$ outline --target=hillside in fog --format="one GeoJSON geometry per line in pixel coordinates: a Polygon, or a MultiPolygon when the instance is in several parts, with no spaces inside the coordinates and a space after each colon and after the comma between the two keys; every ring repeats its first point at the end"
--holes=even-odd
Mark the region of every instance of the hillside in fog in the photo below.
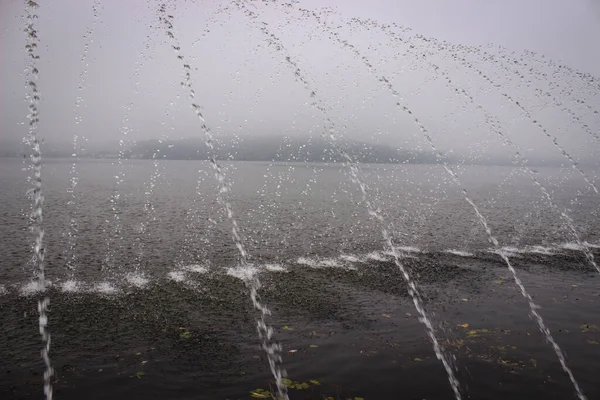
{"type": "MultiPolygon", "coordinates": [[[[324,138],[278,138],[266,137],[254,137],[250,140],[235,140],[231,138],[215,141],[214,145],[217,159],[236,161],[272,161],[343,162],[343,159],[324,138]]],[[[123,145],[122,157],[128,159],[205,160],[209,159],[209,151],[203,139],[196,138],[169,140],[151,139],[123,145]]],[[[441,161],[433,152],[420,150],[395,148],[387,145],[345,140],[340,140],[338,144],[360,163],[385,163],[437,164],[441,161]]],[[[444,154],[442,160],[451,163],[486,165],[511,165],[513,160],[508,156],[504,157],[487,154],[478,154],[476,158],[468,158],[458,150],[450,154],[444,154]]],[[[119,157],[119,144],[111,144],[90,146],[79,151],[80,158],[100,158],[113,159],[119,157]]],[[[70,158],[73,153],[71,143],[43,142],[42,146],[43,156],[49,158],[70,158]]],[[[31,153],[29,147],[21,142],[0,141],[0,157],[22,157],[31,153]]],[[[565,161],[559,157],[547,158],[532,157],[528,160],[530,165],[545,166],[558,166],[565,161]]],[[[581,164],[594,165],[594,160],[581,160],[581,164]]]]}

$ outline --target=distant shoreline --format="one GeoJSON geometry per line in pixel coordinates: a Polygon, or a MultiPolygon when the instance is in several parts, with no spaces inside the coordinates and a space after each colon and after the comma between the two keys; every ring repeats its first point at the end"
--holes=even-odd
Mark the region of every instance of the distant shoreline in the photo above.
{"type": "MultiPolygon", "coordinates": [[[[217,162],[233,162],[237,163],[241,162],[260,163],[283,163],[306,164],[322,164],[326,165],[333,164],[343,166],[344,162],[333,160],[326,161],[308,160],[272,160],[250,159],[223,159],[219,158],[217,162]]],[[[491,167],[504,167],[521,168],[521,166],[508,162],[482,162],[478,163],[474,162],[460,162],[450,161],[448,165],[474,166],[491,167]]],[[[385,162],[371,161],[367,162],[361,161],[357,161],[361,165],[434,165],[443,166],[443,163],[429,162],[422,161],[420,162],[385,162]]],[[[544,167],[555,168],[571,168],[573,166],[554,162],[552,163],[535,163],[527,163],[528,167],[540,168],[544,167]]],[[[118,161],[120,158],[110,157],[79,157],[76,161],[88,161],[92,160],[103,161],[118,161]]],[[[206,162],[210,160],[206,159],[163,158],[162,158],[157,161],[199,161],[206,162]]],[[[62,160],[72,162],[74,158],[57,156],[42,157],[46,160],[62,160]]],[[[123,158],[120,160],[133,161],[155,161],[151,158],[130,158],[123,158]]],[[[22,160],[27,157],[11,156],[4,156],[0,155],[0,159],[15,159],[22,160]]],[[[581,166],[595,168],[599,167],[595,165],[586,163],[577,163],[581,166]]]]}

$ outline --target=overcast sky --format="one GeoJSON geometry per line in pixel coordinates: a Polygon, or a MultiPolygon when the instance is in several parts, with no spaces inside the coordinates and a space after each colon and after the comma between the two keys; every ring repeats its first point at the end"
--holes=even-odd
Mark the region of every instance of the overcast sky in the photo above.
{"type": "MultiPolygon", "coordinates": [[[[411,147],[428,148],[408,115],[398,112],[395,99],[352,52],[334,43],[314,19],[301,18],[298,7],[314,10],[325,19],[322,7],[330,7],[338,13],[327,16],[327,25],[359,50],[374,66],[378,75],[386,76],[402,96],[401,100],[428,126],[441,150],[463,152],[500,151],[499,141],[488,129],[483,116],[465,97],[456,96],[433,64],[452,77],[453,84],[468,91],[491,114],[498,117],[503,130],[528,151],[558,155],[550,143],[501,95],[504,91],[519,101],[556,136],[567,149],[580,157],[598,155],[599,143],[553,103],[554,99],[565,105],[596,132],[600,131],[600,117],[591,110],[600,110],[600,90],[564,72],[526,86],[513,71],[471,53],[456,50],[502,87],[494,88],[451,58],[451,54],[415,38],[400,44],[377,29],[343,23],[345,17],[371,18],[381,23],[393,22],[412,28],[412,32],[456,44],[487,47],[490,42],[520,53],[524,48],[545,55],[546,59],[524,59],[528,66],[548,75],[554,71],[544,63],[550,58],[581,71],[600,77],[600,0],[516,0],[494,1],[470,0],[368,0],[300,0],[291,8],[248,2],[260,19],[252,21],[234,6],[221,11],[228,2],[172,1],[167,3],[185,62],[177,60],[163,26],[158,23],[157,1],[102,1],[91,40],[85,34],[93,25],[92,0],[59,0],[40,3],[38,25],[40,44],[40,135],[50,142],[71,142],[74,134],[86,137],[90,143],[118,142],[126,128],[130,140],[165,137],[176,138],[202,135],[182,83],[185,63],[191,66],[196,102],[204,107],[204,115],[217,136],[237,135],[245,140],[255,135],[318,135],[323,129],[323,116],[310,105],[310,93],[297,81],[285,62],[286,55],[296,62],[343,135],[355,139],[411,147]],[[263,23],[280,38],[286,50],[270,48],[258,27],[263,23]],[[534,88],[549,89],[554,81],[559,86],[548,99],[537,97],[534,88]],[[82,123],[75,125],[77,96],[82,123]],[[81,61],[86,43],[90,44],[86,65],[81,61]],[[574,102],[575,98],[586,100],[588,108],[574,102]],[[560,92],[560,87],[571,88],[568,96],[560,92]]],[[[0,88],[0,138],[19,140],[25,134],[24,63],[23,1],[0,0],[0,88]]]]}

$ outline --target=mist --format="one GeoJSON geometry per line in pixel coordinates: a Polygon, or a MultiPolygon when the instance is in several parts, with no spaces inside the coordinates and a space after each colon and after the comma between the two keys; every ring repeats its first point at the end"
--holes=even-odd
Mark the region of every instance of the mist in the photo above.
{"type": "MultiPolygon", "coordinates": [[[[600,36],[596,5],[592,1],[560,2],[532,1],[524,5],[514,0],[497,5],[471,1],[392,2],[380,0],[370,3],[308,0],[294,3],[295,7],[313,10],[327,21],[332,31],[324,31],[315,21],[283,6],[250,3],[262,21],[250,21],[235,5],[216,2],[181,3],[172,11],[174,28],[182,53],[189,64],[196,98],[217,140],[244,142],[266,137],[284,143],[285,137],[305,140],[321,136],[325,125],[319,112],[311,104],[309,93],[285,65],[285,55],[268,44],[258,28],[264,22],[276,34],[324,101],[342,139],[416,152],[430,150],[409,115],[398,112],[395,99],[352,53],[330,40],[334,28],[346,42],[354,44],[376,69],[399,89],[404,101],[431,132],[438,148],[445,153],[463,157],[467,163],[472,157],[510,159],[511,153],[488,128],[482,114],[459,99],[430,64],[444,68],[455,82],[475,96],[478,103],[495,114],[504,130],[530,159],[559,163],[563,158],[549,139],[542,137],[516,107],[510,107],[501,96],[503,90],[524,103],[533,117],[540,120],[579,161],[594,163],[598,156],[592,138],[554,105],[543,102],[530,86],[512,79],[504,69],[455,46],[445,53],[410,35],[421,34],[452,46],[461,44],[493,53],[499,44],[523,61],[523,49],[537,53],[595,77],[600,74],[600,53],[594,39],[600,36]],[[345,23],[353,16],[411,28],[405,43],[400,44],[377,29],[345,23]],[[466,57],[480,69],[489,73],[504,88],[496,90],[451,59],[450,54],[466,57]]],[[[202,137],[185,88],[183,70],[158,19],[157,4],[150,2],[104,3],[94,12],[92,1],[64,1],[41,5],[39,12],[41,114],[40,134],[51,154],[60,149],[68,155],[75,134],[84,148],[91,152],[113,150],[123,139],[130,147],[143,140],[178,140],[202,137]]],[[[1,6],[1,70],[0,146],[12,150],[26,134],[23,70],[25,64],[22,4],[18,1],[4,1],[1,6]]],[[[584,122],[597,133],[600,122],[596,115],[584,115],[584,122]]],[[[584,99],[598,109],[599,98],[591,95],[584,99]]],[[[554,78],[566,86],[573,84],[561,75],[554,78]]],[[[569,100],[565,101],[570,108],[578,105],[569,100]]],[[[545,65],[536,65],[545,74],[545,65]]]]}

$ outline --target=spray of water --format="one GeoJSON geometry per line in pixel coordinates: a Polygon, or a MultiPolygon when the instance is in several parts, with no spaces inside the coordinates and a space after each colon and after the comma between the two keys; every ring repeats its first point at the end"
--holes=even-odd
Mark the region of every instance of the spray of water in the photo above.
{"type": "Polygon", "coordinates": [[[25,4],[25,30],[27,37],[25,49],[28,57],[28,61],[25,73],[26,77],[26,94],[29,105],[29,111],[28,115],[29,123],[28,135],[25,140],[30,144],[32,149],[31,160],[33,175],[30,180],[34,187],[27,193],[33,197],[33,204],[31,216],[32,228],[35,240],[33,247],[37,268],[38,288],[44,297],[38,301],[38,308],[39,318],[38,323],[43,345],[41,353],[45,366],[43,378],[44,388],[44,393],[46,400],[51,400],[53,396],[51,381],[53,370],[49,354],[50,350],[51,338],[48,329],[48,309],[50,302],[49,297],[44,294],[46,289],[45,264],[44,260],[45,250],[44,246],[43,209],[44,197],[42,181],[42,156],[38,134],[39,114],[38,107],[40,99],[40,92],[37,85],[39,71],[36,64],[39,57],[37,50],[39,41],[36,23],[38,18],[37,11],[39,6],[34,0],[27,0],[25,4]]]}
{"type": "MultiPolygon", "coordinates": [[[[461,400],[459,383],[455,375],[451,360],[445,353],[444,349],[437,339],[433,325],[423,304],[423,300],[417,285],[404,265],[401,261],[401,257],[393,243],[392,238],[387,229],[384,217],[381,211],[370,198],[369,190],[359,165],[338,142],[337,127],[331,119],[327,108],[295,62],[290,56],[285,56],[286,65],[292,70],[295,76],[304,86],[312,99],[312,105],[321,112],[326,122],[326,127],[323,136],[343,159],[350,172],[352,179],[359,187],[369,215],[377,220],[381,226],[381,232],[388,251],[393,255],[395,264],[399,269],[407,285],[408,292],[419,315],[419,320],[425,325],[427,334],[432,342],[436,356],[443,364],[456,399],[461,400]]],[[[286,55],[286,50],[279,38],[269,31],[266,22],[258,22],[260,17],[242,2],[236,2],[237,6],[243,11],[250,20],[256,23],[261,32],[265,35],[267,44],[286,55]]]]}
{"type": "MultiPolygon", "coordinates": [[[[81,144],[80,142],[83,136],[80,132],[80,125],[82,121],[80,110],[83,103],[83,97],[80,93],[76,98],[74,115],[77,131],[73,136],[72,142],[73,148],[71,156],[72,160],[70,171],[70,185],[66,191],[71,195],[67,205],[70,211],[70,217],[69,224],[66,234],[67,238],[66,263],[67,272],[69,280],[73,280],[77,261],[77,255],[76,250],[79,227],[77,221],[80,201],[76,189],[79,179],[79,172],[77,167],[80,160],[81,144]]],[[[93,22],[84,35],[85,42],[84,49],[81,59],[82,68],[78,78],[78,89],[81,94],[86,86],[86,81],[89,67],[88,56],[89,49],[93,41],[94,32],[99,18],[100,8],[100,4],[99,0],[95,0],[92,7],[93,11],[93,22]]]]}
{"type": "MultiPolygon", "coordinates": [[[[485,217],[481,214],[476,204],[472,201],[454,169],[443,158],[442,153],[438,151],[428,130],[412,112],[406,105],[398,101],[396,104],[399,110],[409,115],[421,132],[434,153],[435,153],[439,161],[455,183],[461,188],[465,199],[472,207],[485,230],[490,241],[506,264],[523,296],[527,301],[529,306],[531,315],[537,323],[540,330],[547,341],[553,348],[563,369],[568,375],[574,387],[577,396],[582,400],[586,398],[568,366],[567,365],[563,352],[553,338],[549,330],[537,310],[539,306],[535,304],[532,298],[526,290],[516,271],[505,254],[501,250],[498,240],[493,235],[485,217]]],[[[354,53],[358,59],[363,61],[369,72],[379,80],[383,85],[396,98],[400,97],[399,93],[385,76],[380,75],[368,59],[359,52],[357,48],[346,41],[340,39],[335,35],[330,35],[335,37],[340,44],[354,53]]],[[[532,176],[538,185],[548,197],[550,201],[552,200],[548,193],[538,181],[532,176]]]]}
{"type": "MultiPolygon", "coordinates": [[[[584,254],[588,262],[596,271],[600,273],[600,269],[595,261],[594,256],[586,242],[582,240],[574,223],[567,211],[559,207],[543,184],[538,180],[535,174],[528,165],[521,148],[508,137],[501,129],[498,120],[494,117],[480,104],[476,103],[475,98],[464,89],[454,84],[448,73],[441,67],[427,60],[428,65],[434,70],[436,76],[441,75],[446,82],[447,87],[465,98],[467,102],[483,113],[487,124],[491,131],[497,135],[502,141],[506,145],[514,151],[514,156],[524,173],[529,176],[535,186],[539,188],[544,198],[555,212],[556,211],[584,254]]],[[[375,22],[370,22],[370,25],[381,29],[393,38],[398,39],[396,35],[388,30],[386,26],[382,26],[375,22]]],[[[331,30],[317,17],[320,24],[326,29],[331,30]]],[[[343,44],[338,35],[334,35],[336,40],[343,44]]],[[[428,43],[432,41],[436,43],[433,39],[426,39],[428,43]]],[[[438,44],[438,50],[443,49],[438,44]]]]}
{"type": "Polygon", "coordinates": [[[121,202],[123,194],[120,188],[124,181],[126,176],[123,162],[126,156],[128,146],[130,143],[129,137],[133,130],[130,122],[130,118],[134,103],[133,97],[139,96],[139,78],[141,71],[145,64],[145,58],[146,52],[150,47],[150,43],[152,39],[152,35],[147,35],[142,46],[142,49],[138,55],[134,64],[133,75],[134,82],[132,90],[132,95],[129,101],[124,107],[125,110],[121,124],[118,155],[117,158],[117,172],[114,177],[115,179],[115,186],[109,200],[113,221],[104,221],[112,228],[112,232],[107,232],[105,227],[105,234],[107,234],[106,247],[107,248],[103,268],[107,268],[113,275],[116,268],[117,251],[123,242],[122,237],[122,225],[120,213],[122,212],[122,206],[121,202]]]}
{"type": "MultiPolygon", "coordinates": [[[[171,42],[177,58],[182,64],[185,74],[182,86],[187,88],[192,107],[200,123],[205,139],[205,143],[209,151],[210,165],[219,184],[218,200],[232,226],[232,235],[240,257],[240,266],[245,269],[249,269],[248,257],[236,218],[230,203],[226,196],[232,189],[224,174],[221,165],[217,162],[214,147],[214,138],[211,131],[206,122],[200,106],[195,101],[195,92],[192,86],[191,67],[189,63],[181,52],[181,47],[173,32],[173,15],[167,15],[166,5],[162,4],[159,8],[159,21],[164,26],[167,35],[171,42]]],[[[274,340],[273,329],[266,321],[271,312],[267,306],[262,302],[258,294],[261,284],[257,274],[253,274],[244,280],[250,291],[251,300],[255,309],[261,313],[257,323],[257,330],[262,343],[262,348],[266,352],[271,372],[276,381],[278,397],[283,399],[288,400],[287,388],[283,381],[286,372],[280,366],[282,359],[280,354],[281,346],[274,340]]]]}

